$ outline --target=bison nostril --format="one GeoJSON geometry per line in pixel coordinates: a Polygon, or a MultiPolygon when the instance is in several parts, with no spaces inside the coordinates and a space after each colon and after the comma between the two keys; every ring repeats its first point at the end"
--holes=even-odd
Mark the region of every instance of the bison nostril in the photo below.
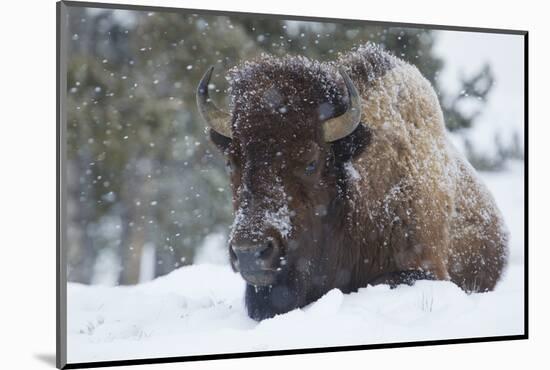
{"type": "Polygon", "coordinates": [[[256,248],[254,252],[254,256],[259,259],[267,259],[272,253],[274,249],[274,245],[271,241],[267,241],[266,243],[257,247],[256,248]]]}
{"type": "Polygon", "coordinates": [[[238,259],[234,248],[234,245],[231,245],[229,249],[230,258],[232,261],[236,261],[238,259]]]}
{"type": "Polygon", "coordinates": [[[254,257],[258,258],[262,258],[266,253],[268,250],[268,246],[264,244],[256,248],[253,253],[254,253],[254,257]]]}

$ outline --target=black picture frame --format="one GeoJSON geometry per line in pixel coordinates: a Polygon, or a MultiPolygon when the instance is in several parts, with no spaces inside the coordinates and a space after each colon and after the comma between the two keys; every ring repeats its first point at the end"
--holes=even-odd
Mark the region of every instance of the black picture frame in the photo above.
{"type": "Polygon", "coordinates": [[[519,340],[529,339],[529,263],[528,232],[524,232],[524,334],[518,335],[448,339],[423,341],[357,345],[346,346],[235,353],[229,353],[153,358],[144,358],[110,361],[67,363],[66,342],[67,320],[67,306],[66,287],[67,283],[65,209],[65,190],[66,182],[65,166],[66,114],[65,110],[67,62],[67,33],[63,26],[62,22],[69,7],[78,7],[143,11],[147,12],[194,13],[209,15],[249,15],[288,20],[325,22],[354,23],[393,27],[424,28],[435,30],[460,31],[482,33],[492,33],[518,35],[524,38],[524,146],[525,150],[524,197],[524,219],[525,231],[529,229],[528,209],[529,197],[529,134],[528,90],[529,62],[528,54],[529,40],[529,32],[524,30],[500,29],[392,22],[314,17],[279,14],[268,14],[213,10],[190,9],[182,8],[70,1],[61,1],[56,3],[57,37],[56,89],[57,93],[56,104],[57,139],[56,144],[56,174],[57,178],[56,191],[56,316],[56,366],[61,369],[68,369],[165,363],[257,357],[349,351],[456,344],[519,340]]]}

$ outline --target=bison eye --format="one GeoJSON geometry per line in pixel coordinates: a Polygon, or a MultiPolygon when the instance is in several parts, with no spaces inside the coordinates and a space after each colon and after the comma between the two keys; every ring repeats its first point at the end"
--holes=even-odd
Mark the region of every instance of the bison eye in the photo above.
{"type": "Polygon", "coordinates": [[[308,175],[313,174],[316,170],[317,166],[317,162],[316,161],[312,161],[308,163],[305,169],[306,174],[308,175]]]}

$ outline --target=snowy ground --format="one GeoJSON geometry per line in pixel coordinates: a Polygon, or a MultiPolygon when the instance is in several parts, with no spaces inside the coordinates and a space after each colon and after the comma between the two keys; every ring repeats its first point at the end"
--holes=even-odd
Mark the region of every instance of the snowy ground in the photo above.
{"type": "Polygon", "coordinates": [[[379,343],[519,334],[523,334],[523,244],[524,232],[523,163],[512,163],[506,172],[481,175],[499,203],[511,233],[511,249],[510,264],[505,277],[494,292],[468,295],[449,282],[420,281],[414,287],[402,286],[391,291],[387,286],[368,287],[352,294],[344,295],[335,289],[310,306],[258,323],[248,318],[243,305],[244,281],[226,265],[203,264],[181,268],[168,275],[146,283],[131,287],[86,286],[72,283],[68,285],[68,359],[69,363],[188,355],[379,343]]]}

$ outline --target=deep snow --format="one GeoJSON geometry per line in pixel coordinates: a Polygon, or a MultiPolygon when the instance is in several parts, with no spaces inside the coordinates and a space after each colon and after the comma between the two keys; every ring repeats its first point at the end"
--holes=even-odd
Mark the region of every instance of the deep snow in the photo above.
{"type": "Polygon", "coordinates": [[[523,270],[524,210],[523,163],[510,163],[507,171],[498,173],[483,173],[482,177],[496,199],[511,233],[511,252],[508,270],[494,292],[467,295],[452,283],[439,281],[419,281],[413,287],[403,286],[391,290],[386,286],[369,287],[344,296],[339,290],[332,290],[319,300],[306,307],[257,323],[247,317],[243,302],[244,281],[225,264],[203,264],[183,267],[166,276],[132,287],[87,286],[68,283],[68,362],[83,362],[267,350],[396,342],[519,334],[523,334],[523,270]]]}

